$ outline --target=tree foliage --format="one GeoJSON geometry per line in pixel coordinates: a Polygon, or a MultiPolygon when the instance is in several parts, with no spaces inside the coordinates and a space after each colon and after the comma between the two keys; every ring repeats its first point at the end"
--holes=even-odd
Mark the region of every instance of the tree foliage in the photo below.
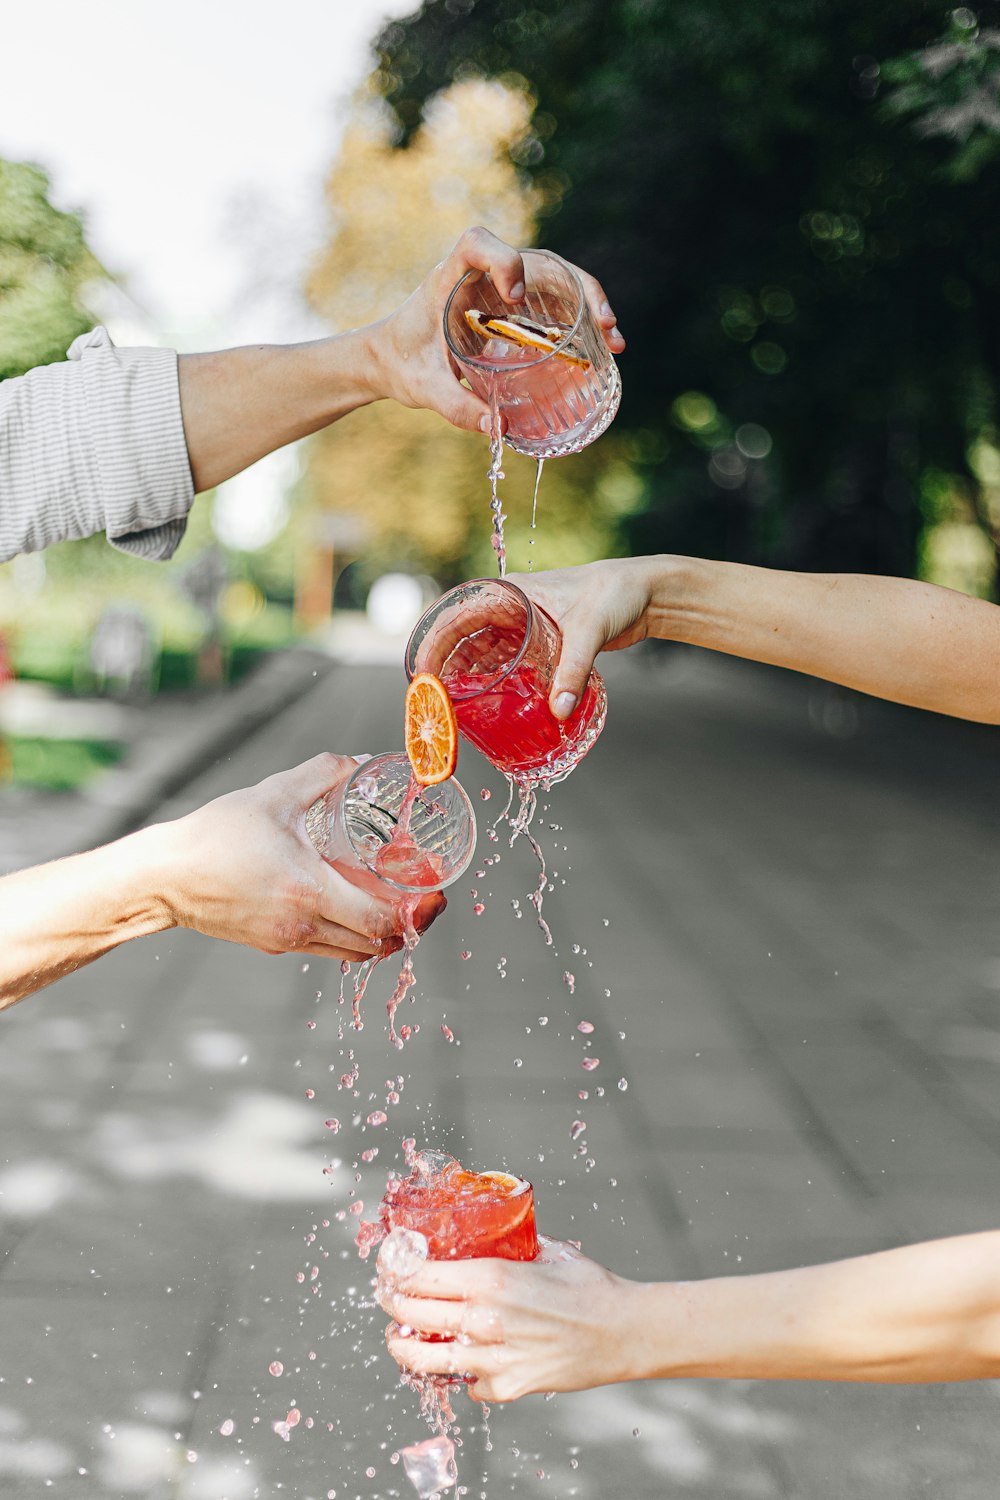
{"type": "Polygon", "coordinates": [[[44,171],[33,165],[0,161],[0,380],[23,373],[30,368],[60,360],[73,339],[91,326],[92,320],[80,305],[80,293],[85,284],[103,273],[86,244],[80,216],[55,209],[48,199],[49,181],[44,171]]]}
{"type": "Polygon", "coordinates": [[[428,102],[459,77],[517,79],[536,101],[533,116],[510,146],[510,158],[539,194],[543,241],[602,276],[630,345],[622,361],[625,396],[616,429],[629,432],[645,466],[646,504],[630,531],[635,547],[680,547],[751,559],[908,572],[917,561],[923,471],[962,472],[970,443],[991,439],[1000,375],[1000,242],[995,229],[999,179],[995,6],[951,12],[924,0],[873,6],[866,0],[482,0],[426,0],[412,17],[387,26],[380,40],[377,85],[396,113],[398,143],[408,150],[428,102]]]}

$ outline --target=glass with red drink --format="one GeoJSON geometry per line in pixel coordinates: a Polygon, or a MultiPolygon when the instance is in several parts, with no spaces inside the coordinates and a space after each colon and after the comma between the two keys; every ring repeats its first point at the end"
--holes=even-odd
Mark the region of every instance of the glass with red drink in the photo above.
{"type": "Polygon", "coordinates": [[[520,1261],[533,1260],[539,1252],[534,1213],[533,1190],[530,1182],[503,1171],[471,1172],[463,1170],[458,1162],[451,1161],[442,1169],[423,1176],[418,1171],[391,1184],[381,1205],[381,1221],[386,1232],[405,1228],[425,1236],[429,1260],[493,1257],[520,1261]]]}
{"type": "Polygon", "coordinates": [[[322,857],[354,883],[384,897],[387,890],[413,895],[444,889],[464,873],[472,859],[476,837],[475,815],[466,792],[454,778],[430,787],[420,787],[412,778],[409,762],[404,753],[381,754],[361,763],[346,781],[317,800],[307,811],[305,827],[322,857]]]}
{"type": "Polygon", "coordinates": [[[606,430],[618,410],[622,386],[617,366],[589,310],[580,277],[574,268],[548,250],[522,250],[526,296],[516,306],[504,302],[488,273],[470,269],[452,289],[444,314],[444,333],[451,353],[475,392],[506,418],[505,442],[517,451],[540,460],[580,451],[606,430]]]}
{"type": "Polygon", "coordinates": [[[596,670],[591,671],[585,691],[570,718],[562,722],[554,717],[548,703],[561,640],[559,626],[518,588],[505,580],[473,580],[448,592],[425,612],[411,634],[406,653],[406,671],[411,678],[419,671],[432,671],[443,681],[454,706],[460,732],[500,770],[524,785],[548,787],[565,778],[594,744],[605,722],[607,702],[603,680],[596,670]]]}

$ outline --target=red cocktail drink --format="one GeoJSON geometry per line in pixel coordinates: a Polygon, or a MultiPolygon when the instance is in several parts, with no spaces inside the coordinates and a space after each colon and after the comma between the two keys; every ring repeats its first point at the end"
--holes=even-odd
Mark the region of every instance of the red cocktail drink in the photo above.
{"type": "Polygon", "coordinates": [[[453,590],[429,608],[415,628],[407,648],[406,667],[411,678],[417,671],[432,671],[443,680],[453,703],[460,732],[504,773],[529,786],[551,785],[568,775],[596,741],[605,721],[607,703],[603,680],[594,670],[578,705],[568,720],[556,720],[548,702],[561,641],[558,625],[514,585],[504,580],[474,580],[453,590]]]}
{"type": "Polygon", "coordinates": [[[578,707],[567,721],[556,720],[548,705],[548,686],[538,669],[524,662],[506,677],[484,687],[473,673],[453,672],[443,679],[453,699],[459,727],[465,738],[485,752],[498,770],[516,777],[580,758],[574,751],[598,718],[603,718],[600,685],[590,682],[578,707]]]}
{"type": "Polygon", "coordinates": [[[535,1259],[539,1250],[534,1217],[533,1190],[529,1182],[502,1171],[474,1173],[463,1170],[457,1162],[426,1177],[415,1174],[390,1184],[379,1213],[386,1232],[400,1227],[421,1233],[427,1240],[429,1259],[460,1259],[493,1257],[522,1261],[535,1259]]]}

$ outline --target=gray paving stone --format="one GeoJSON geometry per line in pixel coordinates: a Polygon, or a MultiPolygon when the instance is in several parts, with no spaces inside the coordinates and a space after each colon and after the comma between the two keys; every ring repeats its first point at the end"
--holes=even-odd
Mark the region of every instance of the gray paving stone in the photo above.
{"type": "MultiPolygon", "coordinates": [[[[358,1034],[345,1023],[336,966],[265,957],[180,932],[133,944],[0,1018],[0,1494],[24,1500],[52,1491],[98,1500],[245,1500],[396,1495],[408,1490],[391,1453],[422,1433],[413,1395],[400,1389],[353,1245],[352,1203],[375,1204],[406,1134],[464,1156],[472,1166],[506,1164],[533,1176],[542,1228],[574,1238],[626,1275],[686,1277],[808,1263],[998,1221],[1000,1005],[994,732],[861,702],[852,739],[823,733],[824,691],[787,677],[683,652],[668,673],[628,657],[608,663],[612,713],[600,746],[538,816],[554,888],[545,898],[555,942],[546,948],[526,902],[537,873],[529,848],[481,840],[477,862],[418,951],[416,999],[403,1014],[419,1031],[400,1052],[387,1044],[384,1009],[396,966],[375,970],[358,1034]],[[285,1444],[272,1428],[294,1404],[303,1416],[285,1444]],[[586,1120],[584,1156],[569,1135],[574,1118],[586,1120]],[[403,1079],[400,1104],[386,1106],[387,1080],[403,1079]],[[588,1074],[580,1019],[593,1023],[588,1074]],[[472,885],[487,899],[485,915],[472,914],[472,885]],[[337,1084],[356,1062],[356,1088],[337,1084]]],[[[503,1494],[813,1500],[993,1497],[998,1459],[995,1386],[910,1388],[676,1382],[525,1402],[494,1415],[489,1453],[477,1410],[465,1402],[464,1481],[503,1494]]],[[[400,675],[394,668],[343,667],[164,802],[165,817],[327,748],[377,751],[400,744],[400,675]]],[[[482,819],[502,806],[497,776],[464,747],[459,771],[482,819]]]]}

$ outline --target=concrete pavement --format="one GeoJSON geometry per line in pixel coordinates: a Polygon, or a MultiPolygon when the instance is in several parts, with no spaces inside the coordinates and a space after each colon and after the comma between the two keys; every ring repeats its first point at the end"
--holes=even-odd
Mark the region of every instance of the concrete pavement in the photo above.
{"type": "MultiPolygon", "coordinates": [[[[995,766],[999,733],[878,705],[784,675],[681,650],[609,661],[610,718],[603,740],[540,817],[554,887],[545,900],[556,951],[544,947],[525,898],[534,881],[529,848],[489,844],[482,815],[478,861],[417,953],[417,995],[405,1018],[421,1029],[399,1054],[387,1045],[383,1008],[394,974],[375,971],[361,1034],[344,1028],[336,974],[299,958],[272,959],[182,933],[133,944],[0,1018],[0,1249],[0,1495],[21,1500],[52,1493],[94,1500],[232,1500],[409,1495],[391,1452],[424,1433],[381,1347],[382,1317],[365,1305],[368,1274],[351,1248],[352,1202],[375,1203],[406,1133],[458,1153],[472,1166],[507,1165],[533,1177],[541,1225],[633,1276],[698,1276],[807,1263],[927,1236],[997,1225],[1000,1214],[1000,960],[995,766]],[[386,1103],[389,1084],[402,1094],[381,1128],[363,1122],[386,1103]],[[286,1444],[271,1427],[294,1407],[303,1414],[286,1444]],[[579,1019],[594,1022],[588,1073],[579,1019]],[[357,1063],[357,1097],[337,1083],[357,1063]]],[[[527,1401],[492,1415],[492,1451],[470,1405],[459,1472],[471,1495],[697,1497],[714,1500],[888,1500],[992,1498],[1000,1459],[996,1384],[922,1388],[678,1382],[527,1401]]],[[[165,817],[325,748],[375,751],[399,745],[402,675],[396,667],[341,666],[161,806],[165,817]]],[[[465,747],[458,772],[483,816],[498,808],[498,779],[465,747]]]]}

